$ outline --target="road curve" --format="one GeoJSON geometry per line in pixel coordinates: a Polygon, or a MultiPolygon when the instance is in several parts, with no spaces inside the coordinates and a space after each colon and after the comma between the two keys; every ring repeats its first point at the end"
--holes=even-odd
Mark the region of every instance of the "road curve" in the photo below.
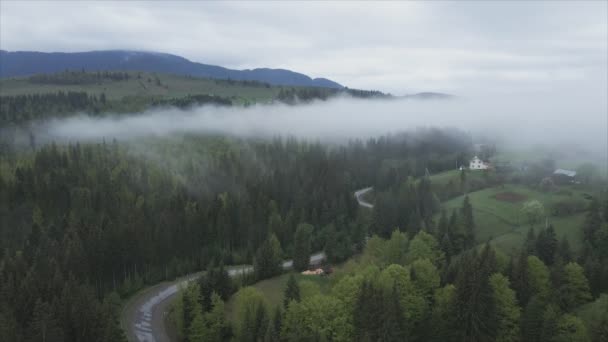
{"type": "Polygon", "coordinates": [[[363,207],[369,208],[373,208],[373,204],[369,203],[362,199],[362,196],[367,193],[373,189],[372,187],[368,187],[357,191],[355,191],[355,197],[359,205],[363,207]]]}
{"type": "MultiPolygon", "coordinates": [[[[130,300],[124,308],[121,315],[122,326],[126,333],[128,340],[132,342],[170,342],[171,339],[167,332],[165,325],[165,318],[170,304],[175,298],[180,288],[184,287],[190,282],[196,280],[203,272],[198,272],[178,279],[174,281],[160,283],[143,291],[130,300]]],[[[231,266],[227,268],[228,274],[232,277],[253,272],[253,266],[231,266]]],[[[326,259],[326,255],[323,251],[315,254],[311,255],[310,264],[317,264],[326,259]]],[[[282,268],[286,270],[293,267],[293,260],[287,260],[282,263],[282,268]]]]}

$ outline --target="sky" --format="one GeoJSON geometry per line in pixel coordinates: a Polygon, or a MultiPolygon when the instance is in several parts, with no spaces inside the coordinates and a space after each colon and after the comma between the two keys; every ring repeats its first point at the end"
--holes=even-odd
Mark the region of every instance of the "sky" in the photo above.
{"type": "Polygon", "coordinates": [[[0,48],[8,51],[27,50],[57,52],[121,49],[165,52],[182,56],[193,61],[239,69],[260,67],[283,68],[301,72],[313,77],[326,77],[352,88],[375,89],[400,95],[424,91],[434,91],[466,96],[495,96],[506,95],[573,96],[604,101],[608,86],[608,1],[454,2],[429,1],[393,2],[217,2],[73,1],[63,2],[41,1],[4,1],[0,2],[0,48]]]}

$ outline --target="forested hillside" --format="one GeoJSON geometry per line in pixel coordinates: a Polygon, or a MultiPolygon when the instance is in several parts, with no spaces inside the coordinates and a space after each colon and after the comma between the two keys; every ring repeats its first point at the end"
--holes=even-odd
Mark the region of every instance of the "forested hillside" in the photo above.
{"type": "Polygon", "coordinates": [[[105,340],[120,333],[114,322],[115,302],[142,286],[204,268],[212,261],[234,264],[251,262],[255,252],[270,235],[275,236],[285,256],[292,255],[294,230],[301,222],[312,225],[312,248],[319,251],[337,234],[343,242],[341,255],[351,255],[367,234],[367,227],[357,220],[357,206],[352,195],[353,190],[370,183],[385,182],[386,175],[377,173],[375,166],[387,158],[407,160],[408,166],[401,171],[419,177],[430,163],[451,164],[454,155],[468,145],[460,133],[429,130],[409,135],[400,135],[340,146],[329,146],[291,139],[271,141],[192,136],[163,140],[151,139],[135,145],[111,142],[62,146],[50,144],[25,152],[7,147],[0,160],[0,194],[2,261],[2,333],[14,339],[35,338],[41,334],[41,324],[52,325],[52,332],[66,341],[105,340]],[[435,159],[430,160],[425,156],[436,145],[435,159]],[[437,142],[436,134],[446,134],[445,142],[437,142]]]}
{"type": "MultiPolygon", "coordinates": [[[[124,141],[56,142],[38,139],[34,123],[84,113],[91,116],[120,115],[159,107],[185,109],[202,105],[243,106],[263,100],[296,106],[341,95],[378,100],[388,97],[380,92],[345,89],[286,88],[245,81],[215,81],[116,71],[95,73],[67,72],[2,82],[0,112],[0,335],[3,341],[120,341],[126,338],[117,320],[124,302],[144,287],[205,269],[206,273],[181,293],[172,315],[179,338],[190,342],[222,340],[263,341],[604,341],[608,306],[600,296],[608,291],[608,202],[601,178],[588,176],[580,183],[557,184],[549,177],[556,163],[542,159],[521,170],[454,171],[456,165],[466,165],[474,152],[471,136],[459,130],[426,128],[371,138],[327,143],[287,137],[261,138],[196,134],[153,135],[124,141]],[[285,293],[272,302],[251,285],[262,280],[272,282],[284,272],[283,260],[292,259],[295,271],[307,270],[311,253],[323,250],[330,265],[340,265],[334,274],[321,280],[299,276],[287,281],[285,293]],[[370,186],[373,208],[359,207],[352,193],[370,186]],[[252,272],[236,279],[229,276],[226,265],[252,265],[252,272]],[[151,90],[142,96],[136,89],[142,85],[151,90]]],[[[189,112],[176,110],[176,119],[189,112]]]]}
{"type": "MultiPolygon", "coordinates": [[[[318,276],[298,276],[299,282],[292,274],[284,286],[283,303],[271,305],[269,295],[254,287],[244,287],[234,295],[230,316],[225,317],[223,300],[236,289],[220,267],[184,291],[176,307],[181,335],[186,341],[221,340],[256,341],[485,341],[604,341],[607,337],[608,307],[605,296],[598,298],[598,293],[606,291],[606,268],[589,269],[587,265],[606,258],[604,254],[608,229],[605,213],[602,220],[594,205],[588,213],[585,231],[594,230],[596,241],[590,244],[590,250],[578,256],[572,253],[567,242],[558,243],[552,226],[541,230],[537,237],[532,229],[518,256],[510,257],[487,243],[474,248],[473,236],[463,235],[464,251],[450,258],[443,240],[438,242],[439,232],[420,231],[412,235],[395,229],[386,239],[375,236],[368,240],[361,256],[341,267],[327,280],[317,280],[318,276]],[[598,229],[594,217],[605,223],[598,229]],[[316,284],[320,281],[329,284],[322,288],[316,284]],[[209,284],[215,284],[214,292],[209,289],[209,284]]],[[[465,222],[469,219],[469,205],[465,200],[460,212],[465,222]]]]}
{"type": "Polygon", "coordinates": [[[345,96],[357,98],[390,98],[390,95],[377,91],[340,88],[272,86],[263,82],[209,79],[165,74],[138,72],[107,71],[91,72],[67,70],[56,74],[40,74],[22,78],[0,80],[0,125],[22,123],[27,121],[69,116],[78,113],[96,116],[111,114],[137,113],[153,108],[172,106],[184,109],[202,105],[224,105],[247,106],[258,104],[282,103],[291,105],[318,100],[325,100],[339,96],[345,96]]]}

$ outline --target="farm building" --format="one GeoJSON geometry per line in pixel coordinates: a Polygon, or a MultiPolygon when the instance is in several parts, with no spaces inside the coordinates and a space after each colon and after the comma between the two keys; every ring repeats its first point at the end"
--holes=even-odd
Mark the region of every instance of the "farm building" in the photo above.
{"type": "Polygon", "coordinates": [[[476,156],[474,156],[470,161],[469,165],[469,169],[472,170],[484,170],[489,168],[490,166],[490,164],[489,163],[482,160],[476,156]]]}
{"type": "Polygon", "coordinates": [[[575,183],[576,171],[561,169],[556,169],[553,174],[553,178],[554,182],[563,184],[568,183],[575,183]]]}

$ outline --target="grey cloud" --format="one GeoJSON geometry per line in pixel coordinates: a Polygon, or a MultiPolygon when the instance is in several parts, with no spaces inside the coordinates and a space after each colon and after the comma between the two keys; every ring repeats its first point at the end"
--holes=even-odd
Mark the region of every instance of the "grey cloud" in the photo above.
{"type": "Polygon", "coordinates": [[[606,87],[608,43],[607,2],[438,2],[329,2],[141,2],[4,2],[0,3],[0,45],[5,50],[75,51],[118,48],[152,50],[178,54],[195,61],[240,68],[261,67],[281,67],[303,72],[315,77],[328,77],[352,87],[378,89],[395,93],[429,90],[468,94],[489,91],[530,91],[554,86],[572,89],[606,87]]]}
{"type": "Polygon", "coordinates": [[[184,111],[173,109],[156,110],[137,115],[96,118],[84,116],[38,123],[36,134],[40,142],[51,141],[65,142],[88,141],[96,142],[113,139],[128,141],[154,136],[162,137],[185,133],[218,133],[249,137],[293,136],[330,142],[356,138],[365,138],[424,127],[454,127],[469,132],[475,137],[488,137],[499,140],[511,145],[524,146],[539,144],[556,147],[564,145],[575,146],[593,153],[599,163],[605,164],[606,149],[607,105],[598,100],[597,94],[581,98],[525,97],[520,96],[479,98],[459,98],[447,101],[380,100],[360,100],[345,98],[299,106],[273,105],[260,105],[248,108],[202,107],[184,111]]]}

